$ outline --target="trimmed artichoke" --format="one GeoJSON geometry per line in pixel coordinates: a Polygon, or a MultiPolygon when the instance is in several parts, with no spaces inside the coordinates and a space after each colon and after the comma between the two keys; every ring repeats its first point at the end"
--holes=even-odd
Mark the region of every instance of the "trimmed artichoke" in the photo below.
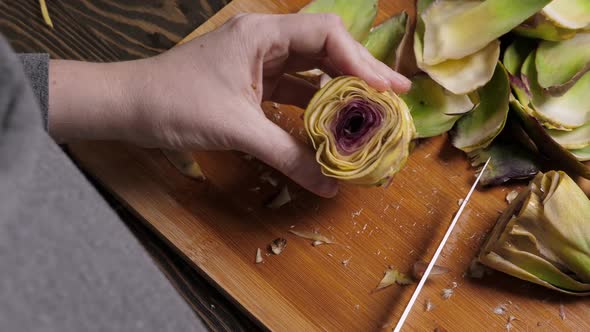
{"type": "Polygon", "coordinates": [[[392,178],[404,165],[410,152],[410,143],[416,133],[409,110],[404,101],[391,91],[379,92],[358,78],[350,76],[341,76],[330,81],[317,92],[310,102],[304,114],[304,126],[317,152],[315,157],[322,167],[322,171],[325,175],[356,184],[373,185],[381,185],[389,182],[392,178]]]}
{"type": "Polygon", "coordinates": [[[557,291],[573,295],[583,296],[590,295],[590,201],[584,193],[568,175],[561,171],[551,171],[545,174],[540,173],[535,177],[526,190],[520,193],[498,220],[495,226],[483,245],[479,255],[479,261],[488,266],[518,278],[538,284],[557,291]]]}

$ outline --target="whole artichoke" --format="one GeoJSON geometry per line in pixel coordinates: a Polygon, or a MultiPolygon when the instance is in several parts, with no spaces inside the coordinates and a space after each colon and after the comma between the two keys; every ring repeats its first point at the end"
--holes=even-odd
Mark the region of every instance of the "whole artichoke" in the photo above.
{"type": "Polygon", "coordinates": [[[357,77],[343,76],[330,80],[313,98],[305,111],[304,120],[305,128],[317,152],[316,157],[325,175],[356,184],[373,185],[380,185],[390,182],[392,178],[404,165],[409,154],[411,141],[415,133],[414,125],[408,108],[404,101],[391,91],[379,92],[357,77]]]}

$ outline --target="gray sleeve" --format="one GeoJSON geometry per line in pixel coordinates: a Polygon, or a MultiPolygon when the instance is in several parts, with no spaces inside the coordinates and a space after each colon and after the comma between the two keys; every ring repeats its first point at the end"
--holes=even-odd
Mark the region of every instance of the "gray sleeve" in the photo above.
{"type": "Polygon", "coordinates": [[[23,65],[23,68],[32,88],[42,114],[44,126],[47,130],[48,95],[48,78],[49,54],[38,53],[40,54],[20,54],[19,57],[23,65]]]}
{"type": "Polygon", "coordinates": [[[190,331],[203,332],[207,329],[161,272],[145,250],[122,221],[42,127],[38,104],[47,109],[47,56],[25,56],[19,60],[0,33],[0,331],[65,332],[89,331],[162,332],[190,331]],[[29,77],[29,83],[23,72],[23,63],[29,77]],[[35,87],[36,99],[31,87],[35,87]]]}

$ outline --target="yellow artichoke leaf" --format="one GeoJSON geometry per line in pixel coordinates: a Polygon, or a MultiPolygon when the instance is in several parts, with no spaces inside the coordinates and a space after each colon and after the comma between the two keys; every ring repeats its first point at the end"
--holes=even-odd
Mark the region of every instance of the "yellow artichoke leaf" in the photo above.
{"type": "Polygon", "coordinates": [[[433,3],[420,15],[424,25],[424,44],[423,61],[429,65],[435,65],[450,59],[461,59],[480,50],[493,41],[510,31],[547,5],[552,0],[522,0],[518,1],[508,0],[460,1],[439,0],[433,3]]]}

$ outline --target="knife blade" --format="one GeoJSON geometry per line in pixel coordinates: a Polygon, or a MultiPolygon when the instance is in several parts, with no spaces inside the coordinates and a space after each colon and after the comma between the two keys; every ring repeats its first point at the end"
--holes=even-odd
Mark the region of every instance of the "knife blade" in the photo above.
{"type": "Polygon", "coordinates": [[[397,324],[393,331],[396,332],[400,332],[402,328],[426,281],[451,234],[453,230],[471,197],[490,161],[491,157],[485,163],[475,181],[467,194],[450,224],[446,232],[426,269],[420,281],[408,303],[397,324]]]}

